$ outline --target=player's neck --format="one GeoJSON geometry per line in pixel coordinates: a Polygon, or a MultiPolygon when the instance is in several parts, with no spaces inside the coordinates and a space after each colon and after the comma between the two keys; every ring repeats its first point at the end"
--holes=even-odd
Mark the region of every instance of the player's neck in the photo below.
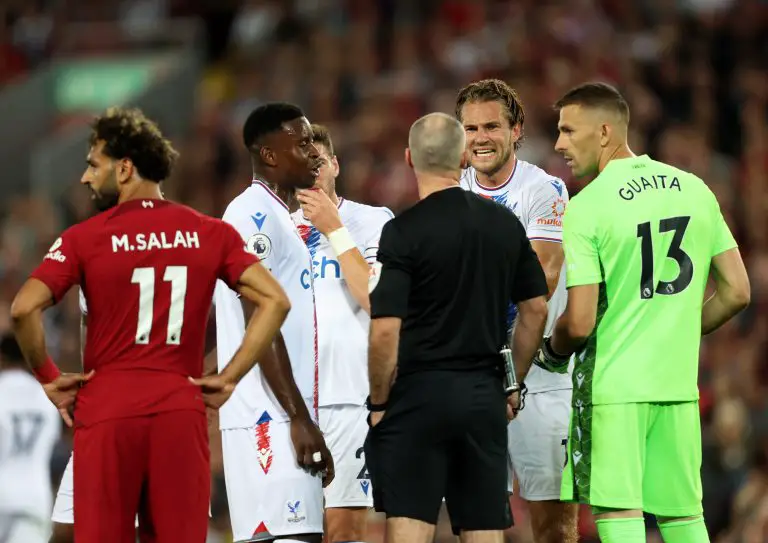
{"type": "Polygon", "coordinates": [[[133,200],[158,199],[164,199],[160,188],[160,184],[152,181],[140,180],[132,190],[124,189],[120,195],[118,204],[133,200]]]}
{"type": "Polygon", "coordinates": [[[419,199],[422,200],[434,193],[443,190],[459,186],[459,180],[458,176],[433,174],[419,173],[417,177],[417,183],[419,195],[419,199]]]}
{"type": "Polygon", "coordinates": [[[514,171],[517,163],[517,159],[515,154],[513,151],[506,163],[496,172],[490,175],[480,172],[476,170],[477,178],[478,183],[487,188],[496,188],[507,182],[514,171]]]}
{"type": "Polygon", "coordinates": [[[635,157],[636,156],[631,150],[626,142],[622,143],[611,150],[606,150],[600,158],[598,165],[598,173],[601,173],[609,163],[613,160],[635,157]]]}

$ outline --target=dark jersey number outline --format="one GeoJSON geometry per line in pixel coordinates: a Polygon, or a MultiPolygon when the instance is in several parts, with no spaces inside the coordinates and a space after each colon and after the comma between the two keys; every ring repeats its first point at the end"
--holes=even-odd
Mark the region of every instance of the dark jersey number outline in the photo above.
{"type": "Polygon", "coordinates": [[[356,452],[355,457],[358,459],[363,459],[363,465],[356,479],[369,479],[370,477],[368,472],[366,463],[364,457],[364,448],[360,447],[356,452]]]}
{"type": "Polygon", "coordinates": [[[690,221],[690,216],[681,216],[660,220],[659,227],[659,233],[674,232],[671,244],[665,257],[675,260],[679,268],[678,275],[671,281],[659,281],[654,289],[653,280],[654,263],[653,258],[653,247],[650,222],[641,223],[637,225],[637,237],[641,238],[641,268],[640,295],[641,299],[651,299],[655,293],[662,295],[672,295],[683,291],[689,286],[693,277],[693,263],[690,257],[681,247],[684,235],[690,221]]]}

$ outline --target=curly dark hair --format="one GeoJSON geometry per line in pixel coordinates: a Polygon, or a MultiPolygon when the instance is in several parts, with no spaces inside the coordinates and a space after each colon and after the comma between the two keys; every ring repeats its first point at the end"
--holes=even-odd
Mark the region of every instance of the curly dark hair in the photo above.
{"type": "Polygon", "coordinates": [[[110,158],[117,160],[126,158],[131,160],[142,178],[159,183],[170,176],[178,154],[169,140],[164,137],[156,123],[145,116],[141,110],[134,108],[111,107],[102,115],[96,118],[91,126],[92,130],[88,143],[93,147],[99,141],[104,141],[103,153],[110,158]]]}
{"type": "Polygon", "coordinates": [[[523,106],[515,90],[504,81],[497,79],[485,79],[471,83],[460,90],[457,96],[455,114],[458,120],[462,121],[462,110],[464,105],[471,102],[484,102],[499,101],[504,107],[511,128],[519,124],[521,129],[521,135],[514,145],[515,151],[519,148],[524,138],[522,132],[525,118],[523,106]]]}

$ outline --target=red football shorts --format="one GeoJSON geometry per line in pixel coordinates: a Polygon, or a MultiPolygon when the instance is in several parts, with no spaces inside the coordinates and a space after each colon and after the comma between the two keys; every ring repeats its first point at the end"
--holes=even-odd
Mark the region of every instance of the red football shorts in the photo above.
{"type": "Polygon", "coordinates": [[[210,494],[210,472],[206,414],[195,411],[172,411],[154,415],[105,421],[92,426],[76,428],[74,442],[74,517],[75,539],[78,543],[135,543],[135,515],[139,515],[139,534],[141,543],[204,543],[206,539],[210,494]]]}

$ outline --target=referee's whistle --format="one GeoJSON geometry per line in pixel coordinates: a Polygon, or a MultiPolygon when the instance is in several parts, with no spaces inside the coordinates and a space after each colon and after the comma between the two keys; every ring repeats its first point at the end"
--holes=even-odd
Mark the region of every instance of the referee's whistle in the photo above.
{"type": "Polygon", "coordinates": [[[504,364],[504,390],[506,395],[510,395],[516,392],[520,391],[521,387],[517,381],[515,367],[512,355],[512,351],[508,345],[504,345],[500,351],[504,364]]]}

